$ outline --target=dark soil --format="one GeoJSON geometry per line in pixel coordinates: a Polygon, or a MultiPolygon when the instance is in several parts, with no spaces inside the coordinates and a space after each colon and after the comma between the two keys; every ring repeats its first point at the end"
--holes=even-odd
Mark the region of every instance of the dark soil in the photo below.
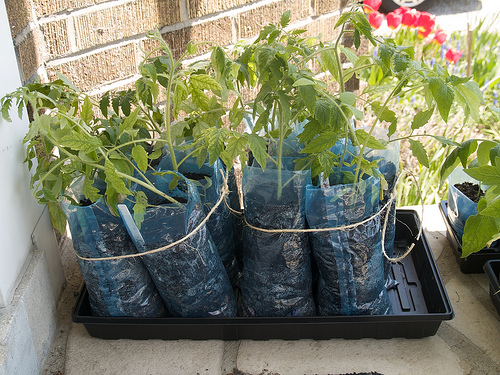
{"type": "Polygon", "coordinates": [[[469,182],[465,182],[463,183],[455,184],[454,186],[475,203],[477,203],[480,199],[480,198],[484,196],[484,192],[481,190],[479,185],[469,182]]]}
{"type": "Polygon", "coordinates": [[[200,180],[204,180],[205,177],[211,177],[205,174],[188,172],[187,173],[183,173],[183,175],[187,178],[191,180],[199,181],[200,180]]]}

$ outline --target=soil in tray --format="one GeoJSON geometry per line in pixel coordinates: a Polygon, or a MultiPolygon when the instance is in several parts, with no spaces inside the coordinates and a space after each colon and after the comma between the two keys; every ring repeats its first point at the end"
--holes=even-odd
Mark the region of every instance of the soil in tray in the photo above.
{"type": "Polygon", "coordinates": [[[485,193],[481,190],[479,185],[469,182],[462,182],[464,183],[459,183],[454,185],[454,186],[475,203],[478,203],[479,199],[484,196],[485,193]]]}

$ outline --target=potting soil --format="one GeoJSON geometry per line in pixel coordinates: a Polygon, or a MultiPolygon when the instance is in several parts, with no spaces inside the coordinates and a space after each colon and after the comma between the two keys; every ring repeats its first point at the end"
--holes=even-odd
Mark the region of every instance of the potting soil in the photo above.
{"type": "MultiPolygon", "coordinates": [[[[145,255],[141,257],[146,265],[172,317],[233,317],[237,314],[236,302],[230,282],[219,255],[205,224],[193,236],[170,248],[160,252],[145,255]]],[[[164,192],[174,197],[182,197],[188,200],[186,204],[164,204],[154,207],[149,207],[139,230],[129,221],[125,220],[128,230],[140,252],[157,249],[181,239],[194,230],[205,218],[203,207],[196,187],[190,180],[180,179],[175,190],[167,190],[173,175],[153,176],[149,178],[164,192]]]]}
{"type": "MultiPolygon", "coordinates": [[[[315,315],[315,307],[312,291],[312,280],[310,250],[307,233],[268,233],[245,226],[243,232],[243,268],[241,281],[242,309],[243,316],[264,316],[268,317],[307,316],[315,315]]],[[[291,160],[287,160],[288,164],[282,171],[283,190],[278,198],[278,171],[269,164],[264,173],[259,166],[247,166],[243,175],[243,195],[246,221],[254,227],[268,229],[301,229],[306,227],[304,207],[305,187],[310,181],[310,171],[293,172],[291,160]]]]}
{"type": "MultiPolygon", "coordinates": [[[[148,272],[141,259],[136,257],[125,259],[91,261],[78,258],[79,265],[88,290],[92,313],[95,316],[132,317],[159,317],[166,316],[166,310],[163,302],[148,272]]],[[[75,251],[79,256],[87,258],[96,258],[126,255],[138,253],[120,218],[112,215],[102,198],[95,203],[84,207],[63,203],[63,208],[68,220],[75,251]]]]}
{"type": "Polygon", "coordinates": [[[391,306],[385,286],[384,263],[381,244],[381,216],[375,216],[364,224],[359,224],[379,211],[380,180],[374,177],[370,177],[356,184],[336,185],[326,188],[320,188],[310,185],[306,189],[306,214],[308,223],[311,228],[340,228],[347,225],[357,224],[354,228],[317,232],[313,232],[310,236],[313,254],[318,268],[317,307],[319,315],[378,315],[391,313],[391,306]]]}

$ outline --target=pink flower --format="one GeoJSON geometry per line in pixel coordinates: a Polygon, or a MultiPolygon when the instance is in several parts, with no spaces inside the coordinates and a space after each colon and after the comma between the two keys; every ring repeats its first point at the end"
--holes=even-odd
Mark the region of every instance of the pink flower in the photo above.
{"type": "Polygon", "coordinates": [[[433,41],[438,44],[441,45],[445,42],[447,38],[447,34],[441,29],[439,29],[435,31],[435,33],[433,41]]]}
{"type": "Polygon", "coordinates": [[[365,13],[369,14],[373,12],[374,11],[378,11],[378,9],[380,8],[382,1],[383,0],[364,0],[363,3],[365,5],[364,8],[363,7],[365,13]]]}
{"type": "Polygon", "coordinates": [[[374,11],[370,13],[368,17],[368,20],[370,24],[373,28],[378,29],[382,24],[384,19],[384,15],[377,11],[374,11]]]}
{"type": "Polygon", "coordinates": [[[402,19],[402,15],[394,12],[391,12],[387,14],[386,18],[388,27],[392,29],[396,29],[401,23],[402,19]]]}
{"type": "Polygon", "coordinates": [[[456,51],[451,48],[446,52],[445,58],[451,63],[455,64],[461,57],[463,53],[461,50],[456,51]]]}

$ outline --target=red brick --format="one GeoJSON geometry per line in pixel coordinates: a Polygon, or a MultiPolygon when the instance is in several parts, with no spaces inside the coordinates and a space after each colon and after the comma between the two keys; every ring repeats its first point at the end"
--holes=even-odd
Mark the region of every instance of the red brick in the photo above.
{"type": "Polygon", "coordinates": [[[42,63],[42,56],[40,36],[38,32],[36,31],[30,33],[23,42],[22,42],[16,47],[20,62],[21,68],[24,78],[24,83],[35,73],[37,69],[42,63]]]}
{"type": "Polygon", "coordinates": [[[49,67],[48,70],[49,79],[53,80],[55,76],[55,72],[58,71],[67,76],[76,86],[85,91],[90,89],[98,85],[127,77],[136,73],[138,63],[136,59],[136,44],[130,44],[128,45],[100,52],[92,55],[81,57],[80,59],[63,63],[59,65],[49,67]]]}
{"type": "Polygon", "coordinates": [[[195,18],[210,14],[229,9],[249,3],[253,3],[253,0],[189,0],[188,3],[189,8],[188,11],[190,18],[195,18]]]}
{"type": "Polygon", "coordinates": [[[48,15],[60,12],[64,10],[70,10],[82,8],[92,5],[102,3],[108,0],[33,0],[34,8],[38,17],[48,15]]]}
{"type": "Polygon", "coordinates": [[[71,48],[68,33],[67,19],[56,21],[44,24],[42,27],[42,31],[44,36],[47,51],[50,57],[55,57],[59,56],[64,55],[70,52],[71,48]]]}
{"type": "Polygon", "coordinates": [[[309,0],[284,0],[282,1],[278,1],[245,12],[238,15],[239,39],[245,39],[253,37],[257,35],[263,27],[271,23],[275,24],[279,23],[282,14],[287,10],[291,10],[291,22],[293,22],[308,17],[310,13],[310,4],[309,0]]]}
{"type": "MultiPolygon", "coordinates": [[[[166,33],[163,38],[169,46],[175,58],[179,58],[186,50],[186,46],[190,41],[197,42],[209,41],[217,43],[224,46],[232,43],[232,20],[228,17],[223,17],[223,18],[166,33]]],[[[151,41],[145,40],[143,45],[146,53],[150,51],[155,47],[151,41]]],[[[208,51],[212,45],[210,44],[203,44],[198,47],[198,51],[200,54],[208,51]]]]}
{"type": "Polygon", "coordinates": [[[108,8],[75,17],[75,25],[77,44],[78,49],[84,49],[104,44],[146,32],[155,28],[177,23],[181,21],[179,1],[153,0],[140,0],[138,1],[124,4],[116,7],[108,8]]]}
{"type": "Polygon", "coordinates": [[[314,0],[314,4],[313,6],[315,15],[320,15],[329,13],[335,11],[348,5],[349,5],[350,1],[351,0],[314,0]]]}
{"type": "Polygon", "coordinates": [[[10,26],[11,32],[12,37],[15,37],[22,29],[28,25],[31,19],[31,3],[27,0],[5,0],[5,4],[10,26]]]}

